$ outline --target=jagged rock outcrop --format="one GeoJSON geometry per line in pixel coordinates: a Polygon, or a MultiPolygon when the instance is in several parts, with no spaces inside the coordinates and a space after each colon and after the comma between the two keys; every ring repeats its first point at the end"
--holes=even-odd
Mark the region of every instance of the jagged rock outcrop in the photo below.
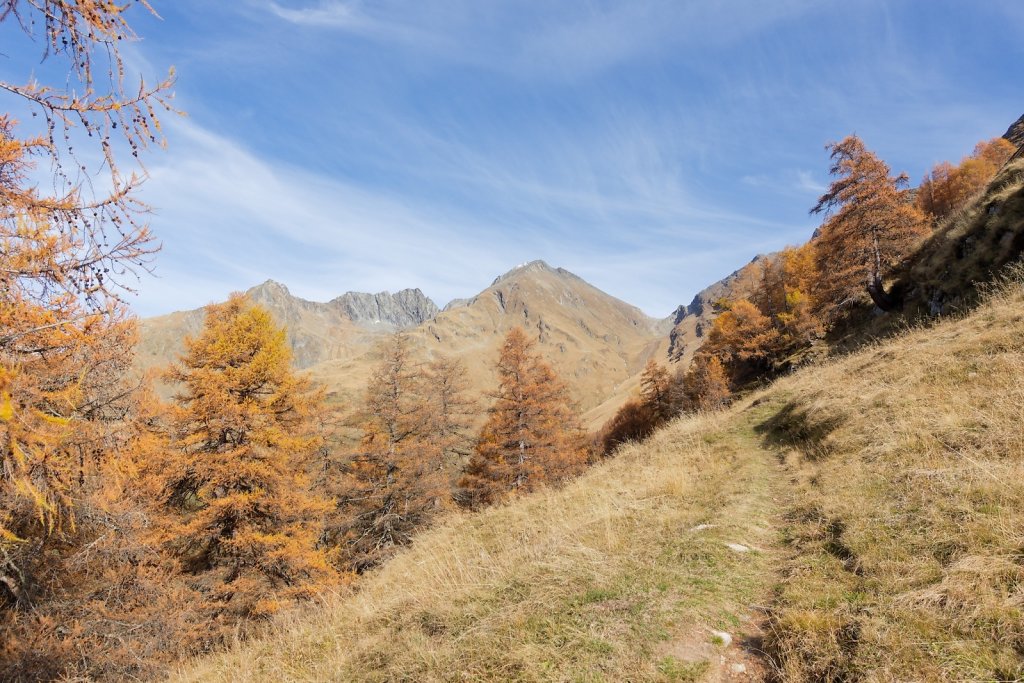
{"type": "Polygon", "coordinates": [[[1024,145],[1024,115],[1022,115],[1016,122],[1011,125],[1003,136],[1006,139],[1020,148],[1024,145]]]}
{"type": "MultiPolygon", "coordinates": [[[[680,305],[671,316],[672,328],[669,334],[669,356],[673,361],[688,360],[700,345],[700,340],[717,314],[714,307],[715,302],[724,299],[735,299],[749,296],[752,283],[746,282],[741,278],[744,269],[740,269],[702,290],[695,296],[689,305],[680,305]]],[[[757,263],[766,259],[775,259],[777,252],[765,255],[756,255],[750,263],[757,263]]]]}
{"type": "MultiPolygon", "coordinates": [[[[252,301],[268,309],[278,323],[285,326],[296,367],[304,369],[329,360],[346,358],[364,353],[375,345],[381,335],[417,326],[439,314],[437,306],[418,289],[408,289],[393,294],[387,293],[369,294],[350,292],[327,303],[306,300],[292,294],[284,284],[268,280],[245,292],[252,301]]],[[[202,326],[203,310],[197,309],[146,320],[142,324],[142,340],[139,347],[139,363],[142,367],[163,365],[181,352],[185,334],[195,334],[202,326]]]]}
{"type": "Polygon", "coordinates": [[[386,292],[371,294],[355,292],[348,292],[329,303],[341,309],[349,319],[359,324],[386,325],[399,330],[414,327],[435,317],[441,311],[435,303],[417,288],[402,290],[393,294],[386,292]]]}

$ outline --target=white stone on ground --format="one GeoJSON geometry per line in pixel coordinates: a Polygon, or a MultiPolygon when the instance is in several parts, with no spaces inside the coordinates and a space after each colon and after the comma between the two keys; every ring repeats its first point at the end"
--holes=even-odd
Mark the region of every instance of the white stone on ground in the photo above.
{"type": "Polygon", "coordinates": [[[721,645],[725,647],[729,646],[732,642],[732,637],[728,632],[713,630],[712,628],[711,634],[716,638],[721,641],[721,645]]]}
{"type": "Polygon", "coordinates": [[[725,543],[726,547],[736,552],[740,553],[744,553],[749,552],[750,548],[744,545],[736,543],[725,543]]]}

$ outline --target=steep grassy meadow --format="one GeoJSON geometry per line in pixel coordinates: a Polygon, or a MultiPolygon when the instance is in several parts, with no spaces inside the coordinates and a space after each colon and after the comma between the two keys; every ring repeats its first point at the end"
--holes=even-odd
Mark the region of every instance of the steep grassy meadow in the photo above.
{"type": "Polygon", "coordinates": [[[480,514],[454,516],[365,580],[360,591],[293,616],[262,638],[181,669],[176,681],[401,680],[672,681],[776,678],[789,681],[889,680],[1019,680],[1024,672],[1024,292],[1019,269],[971,315],[920,328],[827,365],[802,370],[741,401],[723,414],[680,419],[643,444],[625,447],[613,458],[562,490],[546,491],[480,514]]]}

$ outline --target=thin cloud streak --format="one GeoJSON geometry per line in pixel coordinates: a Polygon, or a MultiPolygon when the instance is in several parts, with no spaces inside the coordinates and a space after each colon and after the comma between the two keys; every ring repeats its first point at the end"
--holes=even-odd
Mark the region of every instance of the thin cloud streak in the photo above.
{"type": "MultiPolygon", "coordinates": [[[[144,199],[162,208],[153,220],[157,233],[165,236],[165,250],[158,262],[158,280],[146,286],[138,307],[146,315],[204,303],[271,277],[282,280],[301,296],[324,301],[350,289],[372,291],[419,286],[443,305],[448,299],[471,296],[517,262],[538,258],[590,272],[599,272],[610,293],[639,304],[653,314],[665,315],[680,302],[676,287],[653,293],[637,275],[666,261],[660,246],[666,238],[706,244],[704,251],[729,249],[729,240],[709,226],[748,225],[753,234],[766,222],[708,208],[646,204],[641,196],[620,198],[553,189],[531,181],[520,181],[495,167],[484,172],[482,160],[473,168],[488,179],[489,192],[508,191],[511,197],[485,221],[452,207],[417,202],[285,166],[275,166],[231,140],[186,120],[172,122],[168,131],[176,154],[153,167],[144,199]],[[602,246],[616,239],[637,267],[628,269],[612,264],[602,246]],[[202,272],[203,287],[177,288],[178,274],[191,270],[202,272]],[[579,227],[588,221],[596,239],[595,249],[579,238],[579,227]],[[563,224],[564,230],[532,230],[530,226],[563,224]],[[689,228],[694,221],[703,221],[704,228],[689,228]]],[[[702,258],[690,250],[682,250],[682,258],[667,260],[678,273],[692,270],[686,263],[702,258]]]]}

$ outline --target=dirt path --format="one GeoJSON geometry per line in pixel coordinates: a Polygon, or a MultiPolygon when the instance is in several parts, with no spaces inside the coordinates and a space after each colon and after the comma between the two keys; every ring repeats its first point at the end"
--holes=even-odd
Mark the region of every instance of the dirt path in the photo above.
{"type": "Polygon", "coordinates": [[[692,661],[704,660],[710,665],[699,680],[714,682],[764,681],[770,679],[771,662],[762,651],[768,612],[781,569],[784,553],[782,545],[783,511],[793,495],[793,489],[778,451],[765,444],[756,428],[772,415],[770,408],[753,406],[743,411],[744,419],[731,421],[727,429],[711,434],[710,443],[714,456],[730,460],[732,465],[724,481],[718,478],[703,482],[721,502],[707,521],[693,527],[690,531],[720,544],[736,558],[748,565],[747,571],[735,572],[735,580],[750,583],[743,593],[744,603],[735,605],[736,619],[731,629],[712,623],[696,628],[686,641],[677,643],[678,652],[692,661]]]}

